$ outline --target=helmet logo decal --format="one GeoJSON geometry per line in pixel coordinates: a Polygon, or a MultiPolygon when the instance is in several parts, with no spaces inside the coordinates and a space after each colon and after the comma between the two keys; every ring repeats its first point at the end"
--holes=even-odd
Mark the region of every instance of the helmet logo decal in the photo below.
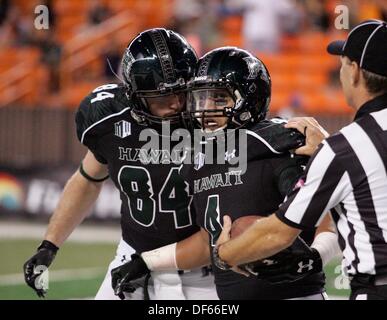
{"type": "Polygon", "coordinates": [[[252,94],[253,93],[257,90],[257,86],[253,83],[249,86],[249,90],[252,94]]]}
{"type": "Polygon", "coordinates": [[[252,57],[246,57],[242,59],[247,63],[247,65],[249,70],[249,74],[248,79],[254,79],[258,76],[259,70],[260,72],[261,67],[257,60],[258,59],[256,59],[252,57]]]}

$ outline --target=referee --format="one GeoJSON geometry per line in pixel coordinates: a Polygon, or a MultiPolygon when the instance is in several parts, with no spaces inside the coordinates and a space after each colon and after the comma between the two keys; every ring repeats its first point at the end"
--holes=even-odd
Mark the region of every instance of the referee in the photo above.
{"type": "MultiPolygon", "coordinates": [[[[335,221],[339,235],[339,244],[344,256],[343,265],[351,280],[351,300],[378,299],[387,300],[387,23],[379,20],[369,20],[358,25],[350,32],[346,41],[335,41],[328,46],[328,53],[341,56],[340,78],[347,103],[357,111],[354,121],[334,135],[324,140],[312,157],[303,176],[276,213],[255,223],[239,237],[229,240],[231,222],[228,216],[224,220],[224,228],[215,251],[214,258],[227,266],[234,266],[268,257],[282,250],[290,245],[301,230],[317,227],[329,209],[335,221]]],[[[292,125],[302,132],[306,129],[306,135],[313,134],[306,123],[296,122],[292,125]]],[[[300,265],[299,271],[305,267],[300,265]]]]}

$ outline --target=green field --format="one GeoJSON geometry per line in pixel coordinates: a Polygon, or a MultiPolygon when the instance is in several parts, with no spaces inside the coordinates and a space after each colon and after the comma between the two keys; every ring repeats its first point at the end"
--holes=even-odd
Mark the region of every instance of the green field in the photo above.
{"type": "MultiPolygon", "coordinates": [[[[49,292],[46,299],[73,299],[92,298],[96,293],[102,281],[109,263],[113,259],[116,247],[114,244],[90,244],[71,242],[73,243],[66,243],[60,250],[54,263],[50,269],[50,275],[49,292]]],[[[0,268],[0,300],[9,299],[39,299],[32,290],[24,284],[22,272],[22,266],[26,259],[30,257],[39,243],[37,240],[8,240],[0,239],[0,255],[1,259],[0,268]]],[[[337,269],[338,262],[331,263],[326,269],[327,277],[327,290],[329,295],[347,297],[349,291],[335,288],[335,281],[340,285],[341,281],[336,278],[340,276],[337,269]]]]}
{"type": "MultiPolygon", "coordinates": [[[[87,244],[86,243],[66,243],[60,250],[54,263],[50,268],[50,278],[48,299],[65,299],[88,298],[93,297],[96,293],[104,277],[108,265],[113,258],[116,248],[115,244],[87,244]],[[66,270],[56,281],[55,272],[62,270],[66,270]],[[89,269],[91,274],[87,275],[89,269]]],[[[39,244],[37,240],[8,240],[0,239],[0,254],[1,258],[0,271],[0,299],[38,299],[34,292],[24,284],[22,276],[22,268],[23,264],[31,255],[39,244]],[[6,278],[11,278],[15,278],[14,283],[9,284],[6,278]],[[11,275],[11,277],[3,277],[7,275],[11,275]]]]}

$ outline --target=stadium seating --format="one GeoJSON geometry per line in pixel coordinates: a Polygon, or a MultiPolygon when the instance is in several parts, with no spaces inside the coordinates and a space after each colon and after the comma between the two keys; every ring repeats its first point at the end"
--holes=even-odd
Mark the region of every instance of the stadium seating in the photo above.
{"type": "MultiPolygon", "coordinates": [[[[113,14],[112,18],[98,26],[87,26],[87,14],[90,7],[90,0],[53,0],[53,6],[56,16],[55,29],[56,39],[63,45],[63,55],[60,67],[61,90],[57,93],[51,94],[45,90],[49,78],[47,67],[40,63],[40,51],[31,47],[15,48],[5,47],[0,49],[0,78],[5,80],[0,86],[0,105],[16,103],[29,106],[42,105],[42,96],[48,97],[44,100],[47,106],[54,105],[75,108],[83,96],[93,88],[104,82],[100,75],[103,73],[103,60],[100,55],[104,48],[108,47],[112,36],[123,51],[129,39],[142,30],[153,27],[167,25],[171,18],[173,0],[110,0],[106,2],[113,14]],[[25,85],[21,91],[21,84],[25,85]]],[[[274,54],[266,54],[256,53],[269,68],[273,83],[273,96],[271,110],[276,111],[291,104],[292,99],[297,96],[305,112],[338,114],[349,111],[342,107],[346,105],[340,90],[332,90],[330,80],[330,72],[337,67],[337,59],[326,54],[325,49],[330,40],[337,35],[333,35],[316,32],[308,32],[295,36],[286,36],[281,39],[281,52],[274,54]]],[[[219,27],[222,35],[221,44],[243,47],[242,27],[243,21],[240,15],[231,15],[219,20],[219,27]]],[[[33,12],[34,1],[26,0],[14,0],[16,4],[24,14],[33,12]]],[[[327,5],[333,5],[336,0],[330,0],[327,5]]]]}

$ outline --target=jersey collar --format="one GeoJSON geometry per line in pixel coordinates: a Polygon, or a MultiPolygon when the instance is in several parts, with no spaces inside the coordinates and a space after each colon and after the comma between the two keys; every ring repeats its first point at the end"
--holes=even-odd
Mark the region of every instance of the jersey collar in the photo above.
{"type": "Polygon", "coordinates": [[[377,97],[367,102],[360,107],[355,116],[355,121],[373,112],[379,111],[387,108],[387,94],[383,94],[383,95],[377,97]]]}

